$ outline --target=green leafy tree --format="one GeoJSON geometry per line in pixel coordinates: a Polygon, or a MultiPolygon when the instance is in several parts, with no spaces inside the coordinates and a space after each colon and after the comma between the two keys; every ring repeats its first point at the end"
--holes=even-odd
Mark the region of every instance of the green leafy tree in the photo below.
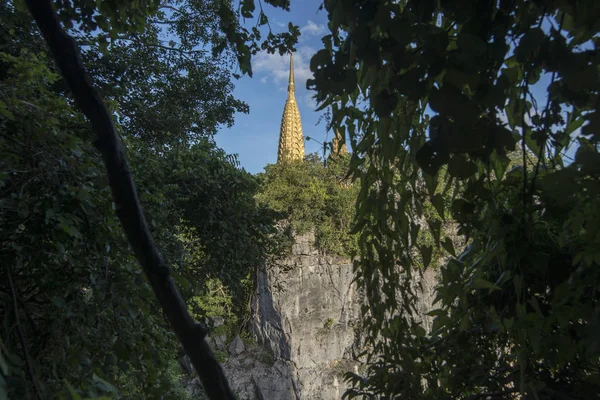
{"type": "MultiPolygon", "coordinates": [[[[92,133],[83,116],[74,109],[62,79],[46,55],[46,46],[19,1],[0,4],[2,46],[0,52],[0,258],[4,261],[0,286],[3,321],[0,346],[0,397],[23,398],[68,394],[71,387],[86,397],[107,394],[129,398],[184,398],[177,359],[180,349],[162,314],[157,311],[155,299],[136,262],[116,218],[101,158],[92,144],[92,133]]],[[[269,213],[255,206],[256,180],[238,167],[235,157],[227,156],[210,137],[221,124],[231,124],[233,113],[247,108],[231,96],[232,86],[224,64],[200,51],[194,56],[160,46],[157,26],[162,22],[146,20],[146,28],[137,33],[135,45],[121,38],[105,47],[97,36],[87,35],[84,24],[73,30],[81,44],[85,40],[83,56],[108,101],[140,187],[140,198],[149,215],[151,229],[173,269],[175,278],[187,298],[211,290],[210,282],[217,278],[237,300],[230,305],[236,316],[245,316],[251,269],[261,263],[270,247],[272,226],[269,213]],[[204,257],[192,260],[188,255],[200,249],[204,257]],[[180,232],[192,232],[184,241],[180,232]],[[211,277],[206,288],[201,284],[211,277]]],[[[186,27],[204,21],[208,15],[202,14],[203,20],[185,19],[186,27]]],[[[68,17],[58,9],[64,21],[89,21],[68,17]]],[[[121,27],[120,33],[136,30],[121,27]]]]}
{"type": "MultiPolygon", "coordinates": [[[[93,148],[83,140],[89,132],[81,117],[72,113],[72,108],[64,98],[57,97],[49,88],[59,77],[45,66],[45,56],[26,53],[20,57],[3,55],[1,62],[8,71],[2,82],[7,99],[2,121],[2,257],[14,283],[16,298],[36,375],[44,389],[54,393],[64,387],[64,379],[91,394],[103,392],[93,377],[94,372],[106,377],[112,376],[114,367],[126,372],[132,369],[142,370],[142,360],[154,357],[158,362],[143,368],[151,378],[144,381],[141,375],[131,374],[128,382],[133,388],[144,382],[145,390],[167,392],[170,382],[164,380],[162,369],[164,356],[157,349],[168,352],[176,349],[173,336],[167,331],[160,315],[153,312],[149,288],[138,280],[137,268],[115,219],[99,158],[93,148]],[[35,121],[31,124],[21,124],[24,120],[35,121]],[[130,297],[131,292],[138,293],[138,297],[130,297]]],[[[18,354],[23,352],[15,333],[16,314],[11,306],[11,290],[3,282],[2,290],[7,296],[3,305],[6,317],[3,341],[18,354]]],[[[12,396],[26,398],[28,384],[13,382],[9,387],[12,396]]]]}
{"type": "Polygon", "coordinates": [[[350,234],[354,215],[354,207],[358,186],[346,179],[349,156],[342,156],[329,160],[326,167],[318,155],[313,154],[298,162],[269,165],[259,177],[261,184],[256,197],[259,203],[280,214],[280,219],[284,222],[282,226],[289,228],[288,236],[291,240],[293,234],[302,234],[312,230],[315,234],[316,245],[320,250],[333,254],[353,256],[357,252],[356,237],[350,234]]]}
{"type": "MultiPolygon", "coordinates": [[[[308,81],[322,107],[331,107],[333,126],[349,134],[353,149],[350,173],[362,183],[357,205],[360,257],[356,265],[359,284],[366,289],[369,306],[366,310],[367,340],[371,354],[365,376],[348,375],[355,387],[346,396],[380,396],[404,398],[511,398],[518,394],[525,398],[593,398],[599,389],[598,339],[590,333],[598,328],[598,289],[600,281],[597,256],[598,196],[598,55],[599,9],[594,1],[567,2],[381,1],[332,0],[324,2],[331,33],[323,38],[324,47],[310,60],[315,79],[308,81]],[[432,260],[430,244],[418,237],[427,234],[417,222],[425,218],[429,227],[436,225],[425,211],[427,201],[434,205],[440,217],[452,219],[467,242],[466,250],[441,267],[432,332],[426,332],[412,311],[418,295],[411,288],[411,276],[432,260]],[[565,153],[575,139],[577,150],[573,162],[565,162],[565,153]],[[520,148],[518,164],[507,172],[515,146],[520,148]],[[533,94],[540,86],[546,91],[543,99],[533,94]],[[451,193],[451,204],[438,199],[446,193],[451,193]]],[[[443,235],[434,236],[436,247],[448,243],[443,235]]]]}

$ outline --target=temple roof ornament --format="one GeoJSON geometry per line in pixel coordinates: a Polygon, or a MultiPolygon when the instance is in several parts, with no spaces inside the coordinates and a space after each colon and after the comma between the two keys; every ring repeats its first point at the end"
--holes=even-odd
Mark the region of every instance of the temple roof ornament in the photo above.
{"type": "Polygon", "coordinates": [[[293,59],[293,55],[290,53],[290,68],[289,77],[288,94],[283,113],[281,125],[278,152],[278,163],[304,159],[304,140],[300,115],[297,103],[295,97],[294,70],[293,59]]]}

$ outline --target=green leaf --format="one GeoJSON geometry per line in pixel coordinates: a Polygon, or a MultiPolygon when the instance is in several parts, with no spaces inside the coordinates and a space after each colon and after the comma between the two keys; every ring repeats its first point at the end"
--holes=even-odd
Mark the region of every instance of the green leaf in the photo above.
{"type": "Polygon", "coordinates": [[[592,148],[585,146],[580,146],[577,150],[575,157],[575,161],[576,165],[580,166],[582,170],[586,173],[591,174],[596,174],[600,172],[600,154],[592,148]]]}
{"type": "Polygon", "coordinates": [[[466,315],[463,315],[460,321],[459,328],[460,331],[462,332],[466,331],[469,327],[471,322],[468,314],[464,314],[466,315]]]}
{"type": "Polygon", "coordinates": [[[420,225],[413,222],[411,222],[410,229],[411,242],[411,246],[413,246],[416,244],[418,236],[420,229],[420,225]]]}
{"type": "Polygon", "coordinates": [[[448,83],[458,88],[462,88],[464,85],[468,85],[471,90],[477,89],[479,82],[479,74],[475,73],[468,74],[458,70],[454,69],[450,69],[445,72],[444,78],[444,83],[448,83]]]}
{"type": "Polygon", "coordinates": [[[427,174],[431,176],[435,176],[441,167],[443,165],[448,161],[449,155],[446,149],[435,149],[431,142],[427,142],[418,150],[416,156],[416,160],[420,168],[427,174]]]}
{"type": "Polygon", "coordinates": [[[0,372],[2,373],[0,376],[8,376],[10,371],[7,360],[5,359],[1,348],[0,349],[0,372]]]}
{"type": "Polygon", "coordinates": [[[494,284],[482,278],[476,278],[471,286],[476,289],[483,289],[500,290],[500,288],[494,284]]]}
{"type": "Polygon", "coordinates": [[[319,51],[311,58],[310,63],[310,71],[315,72],[326,65],[330,62],[331,62],[331,56],[330,52],[324,49],[323,49],[319,51]]]}
{"type": "Polygon", "coordinates": [[[506,77],[509,85],[513,86],[522,81],[524,77],[522,68],[519,66],[516,66],[508,68],[503,68],[502,70],[502,74],[506,77]]]}
{"type": "Polygon", "coordinates": [[[426,315],[435,317],[438,316],[443,316],[447,315],[446,311],[442,309],[434,309],[436,310],[429,311],[426,315]]]}
{"type": "Polygon", "coordinates": [[[92,380],[95,384],[95,386],[99,388],[105,392],[107,392],[111,393],[115,395],[118,395],[119,393],[118,389],[113,385],[107,381],[95,374],[93,374],[92,379],[92,380]]]}
{"type": "Polygon", "coordinates": [[[503,154],[498,154],[495,150],[492,154],[491,159],[492,165],[496,179],[501,180],[504,176],[506,170],[510,163],[510,159],[507,155],[503,154]]]}
{"type": "Polygon", "coordinates": [[[527,127],[525,127],[525,142],[528,148],[535,154],[540,154],[540,141],[538,141],[534,134],[534,132],[531,128],[527,127]]]}
{"type": "Polygon", "coordinates": [[[454,257],[456,257],[456,255],[453,244],[452,240],[448,237],[446,237],[442,243],[443,248],[450,254],[454,257]]]}
{"type": "Polygon", "coordinates": [[[8,400],[8,385],[3,375],[0,375],[0,399],[4,400],[8,400]]]}
{"type": "Polygon", "coordinates": [[[477,171],[477,167],[475,163],[466,159],[465,155],[457,154],[451,157],[448,164],[448,172],[450,176],[460,179],[466,179],[474,175],[477,171]]]}
{"type": "Polygon", "coordinates": [[[251,18],[255,9],[255,5],[254,0],[242,0],[241,3],[241,13],[244,18],[251,18]]]}
{"type": "Polygon", "coordinates": [[[131,303],[127,303],[126,307],[127,311],[130,316],[130,317],[134,319],[138,317],[140,313],[138,308],[136,307],[131,303]]]}
{"type": "Polygon", "coordinates": [[[428,174],[424,174],[423,177],[424,180],[428,191],[429,196],[432,197],[434,196],[437,186],[438,179],[438,175],[437,173],[433,175],[428,174]]]}
{"type": "Polygon", "coordinates": [[[421,325],[416,325],[414,328],[415,334],[418,338],[422,338],[425,337],[427,332],[426,331],[421,325]]]}
{"type": "Polygon", "coordinates": [[[514,318],[504,318],[503,320],[503,324],[507,331],[510,331],[512,328],[514,324],[514,318]]]}
{"type": "Polygon", "coordinates": [[[433,247],[431,246],[422,246],[420,250],[423,261],[424,267],[427,268],[431,262],[433,247]]]}
{"type": "Polygon", "coordinates": [[[565,130],[565,134],[569,135],[573,132],[581,127],[584,123],[586,119],[584,117],[580,116],[568,124],[565,130]]]}
{"type": "Polygon", "coordinates": [[[588,114],[586,117],[588,122],[582,129],[582,134],[586,136],[591,136],[596,137],[600,136],[600,112],[596,111],[596,112],[588,114]]]}
{"type": "Polygon", "coordinates": [[[468,53],[471,53],[475,56],[480,56],[484,54],[487,49],[487,45],[482,39],[475,35],[467,33],[461,33],[457,39],[457,44],[458,48],[468,53]]]}
{"type": "Polygon", "coordinates": [[[65,381],[65,385],[66,385],[69,392],[72,400],[81,400],[81,397],[70,384],[69,382],[65,381]]]}
{"type": "Polygon", "coordinates": [[[541,329],[536,322],[535,326],[527,330],[529,340],[535,353],[539,353],[540,351],[541,329]]]}
{"type": "Polygon", "coordinates": [[[261,10],[259,17],[259,26],[262,26],[268,24],[268,19],[266,15],[261,10]]]}
{"type": "Polygon", "coordinates": [[[458,219],[463,219],[474,214],[475,209],[475,205],[463,199],[457,199],[453,201],[451,208],[454,217],[458,219]]]}
{"type": "Polygon", "coordinates": [[[523,63],[530,61],[530,60],[539,49],[546,37],[546,36],[542,29],[537,27],[527,31],[521,39],[518,46],[515,51],[515,55],[518,62],[523,63]]]}
{"type": "Polygon", "coordinates": [[[445,204],[444,199],[442,195],[438,193],[438,194],[434,195],[431,199],[432,204],[436,210],[438,214],[442,220],[445,220],[445,204]]]}
{"type": "Polygon", "coordinates": [[[438,220],[429,220],[428,223],[431,232],[434,238],[436,244],[439,243],[440,239],[441,229],[441,222],[438,220]]]}
{"type": "Polygon", "coordinates": [[[12,120],[14,118],[14,114],[8,108],[7,104],[2,100],[0,100],[0,116],[4,117],[4,118],[12,120]]]}
{"type": "Polygon", "coordinates": [[[513,278],[513,282],[515,289],[516,295],[517,293],[517,298],[519,298],[521,297],[522,285],[522,279],[520,275],[515,275],[513,278]]]}

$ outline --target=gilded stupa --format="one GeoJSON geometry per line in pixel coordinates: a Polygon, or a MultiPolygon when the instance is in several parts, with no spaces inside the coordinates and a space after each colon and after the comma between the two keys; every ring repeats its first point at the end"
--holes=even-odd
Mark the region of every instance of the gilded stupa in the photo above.
{"type": "Polygon", "coordinates": [[[290,66],[289,77],[288,94],[283,113],[281,125],[278,152],[278,163],[304,159],[304,140],[299,110],[295,97],[294,72],[293,57],[290,53],[290,66]]]}

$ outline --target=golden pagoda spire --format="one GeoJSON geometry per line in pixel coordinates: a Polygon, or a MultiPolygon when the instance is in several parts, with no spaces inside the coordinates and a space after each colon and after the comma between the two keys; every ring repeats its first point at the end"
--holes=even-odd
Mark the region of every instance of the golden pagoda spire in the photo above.
{"type": "Polygon", "coordinates": [[[295,93],[293,55],[290,53],[290,66],[288,90],[288,96],[284,108],[280,131],[278,154],[278,163],[287,161],[300,160],[304,158],[304,140],[299,110],[296,102],[295,93]]]}
{"type": "Polygon", "coordinates": [[[288,88],[288,92],[292,92],[292,95],[294,95],[295,89],[295,83],[294,70],[293,57],[293,53],[290,53],[290,66],[289,77],[288,88]]]}
{"type": "Polygon", "coordinates": [[[345,142],[342,137],[342,136],[338,130],[335,130],[335,135],[331,143],[331,156],[335,156],[347,154],[348,153],[347,148],[345,142]]]}

